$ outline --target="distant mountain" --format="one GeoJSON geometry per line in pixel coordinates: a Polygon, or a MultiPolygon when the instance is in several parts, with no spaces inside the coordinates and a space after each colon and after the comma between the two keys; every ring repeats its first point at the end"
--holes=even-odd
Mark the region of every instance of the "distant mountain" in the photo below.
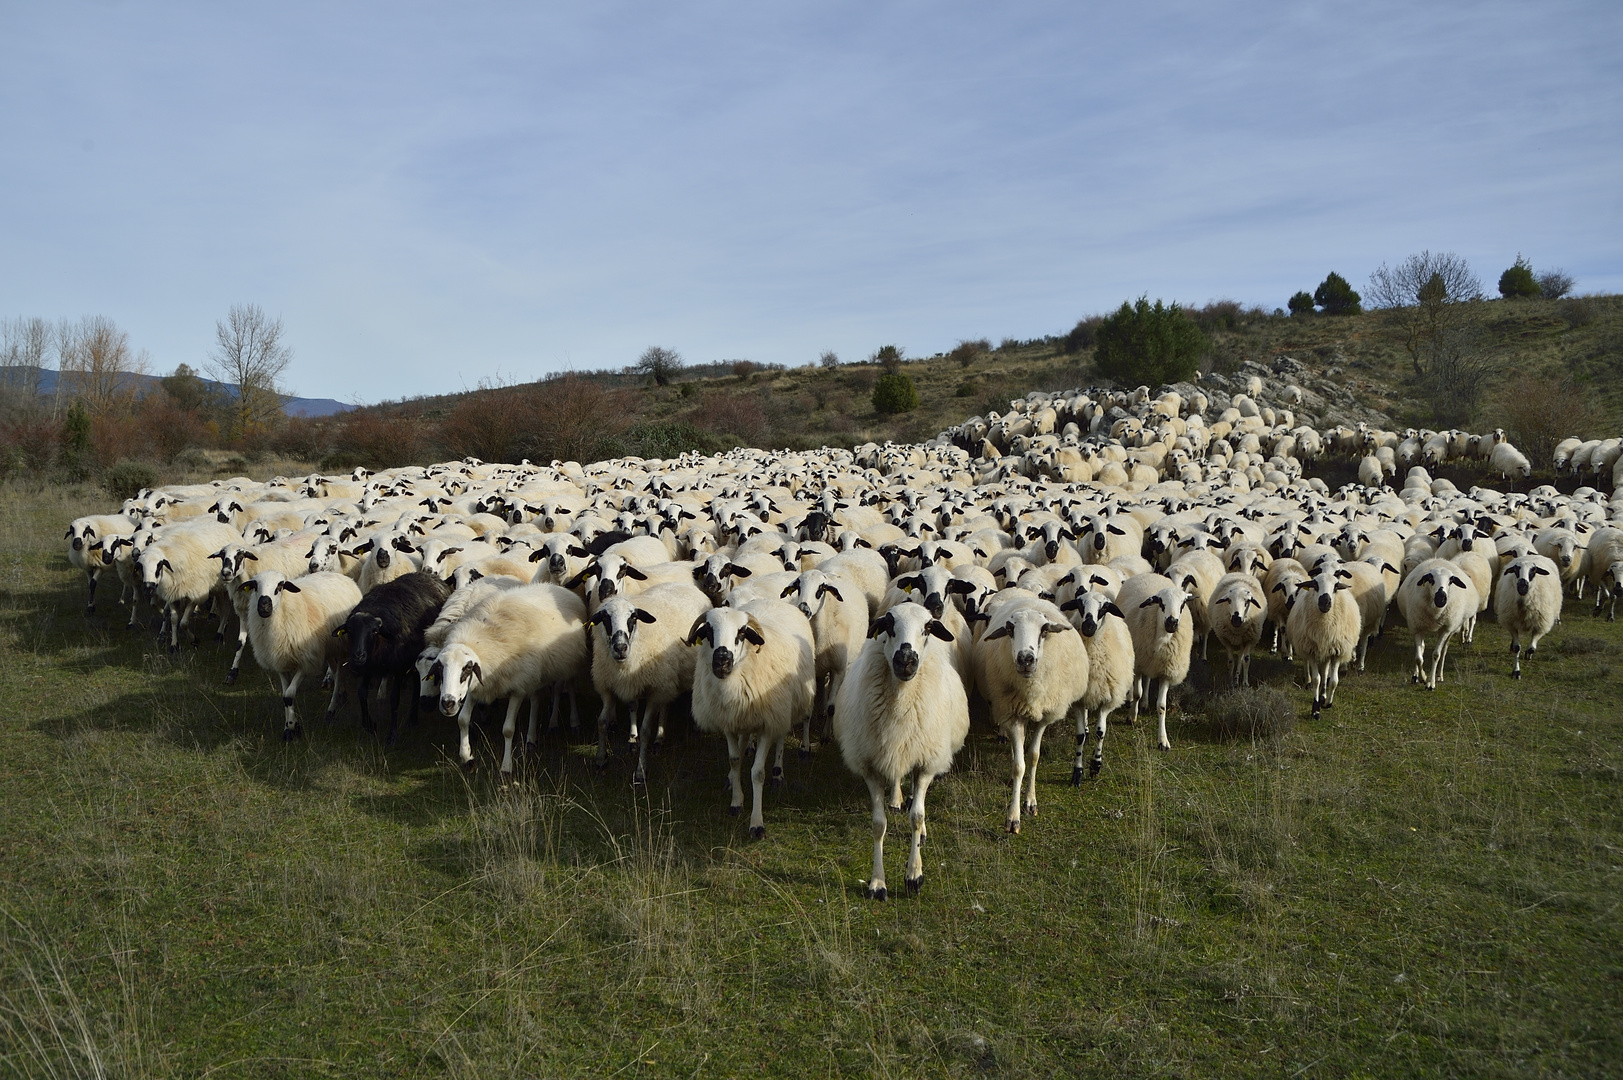
{"type": "MultiPolygon", "coordinates": [[[[334,399],[293,397],[284,406],[284,413],[291,417],[323,417],[353,410],[355,406],[334,399]]],[[[126,384],[139,396],[161,391],[162,376],[132,374],[125,376],[126,384]]],[[[59,373],[52,369],[40,369],[39,374],[39,391],[42,396],[53,396],[57,390],[59,373]]],[[[233,388],[209,379],[202,379],[203,383],[215,392],[232,399],[236,393],[233,388]]],[[[23,373],[22,369],[0,366],[0,380],[13,384],[23,373]]]]}

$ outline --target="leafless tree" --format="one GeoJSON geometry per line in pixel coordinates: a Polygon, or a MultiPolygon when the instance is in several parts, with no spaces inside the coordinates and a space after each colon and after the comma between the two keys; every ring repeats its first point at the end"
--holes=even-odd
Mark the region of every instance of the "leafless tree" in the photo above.
{"type": "Polygon", "coordinates": [[[92,416],[103,415],[133,398],[136,388],[134,376],[145,373],[150,361],[145,353],[135,354],[131,350],[127,333],[119,329],[112,320],[104,316],[86,316],[75,322],[64,319],[57,328],[55,336],[59,360],[59,396],[81,399],[92,416]]]}
{"type": "Polygon", "coordinates": [[[54,328],[47,320],[37,317],[19,317],[15,319],[0,320],[0,391],[7,412],[32,411],[38,408],[42,371],[52,351],[54,328]]]}
{"type": "Polygon", "coordinates": [[[1475,316],[1472,305],[1483,296],[1482,284],[1458,254],[1421,251],[1391,269],[1384,263],[1371,275],[1365,301],[1372,309],[1384,309],[1401,332],[1416,375],[1426,378],[1429,359],[1449,338],[1456,338],[1455,329],[1475,316]]]}
{"type": "Polygon", "coordinates": [[[820,367],[826,370],[837,368],[840,362],[837,353],[832,350],[826,350],[820,354],[818,361],[820,367]]]}
{"type": "Polygon", "coordinates": [[[684,366],[684,361],[676,351],[658,346],[651,346],[643,352],[636,363],[630,367],[632,371],[647,375],[652,378],[656,385],[664,386],[673,381],[684,366]]]}
{"type": "Polygon", "coordinates": [[[272,319],[255,303],[232,305],[226,319],[216,322],[216,346],[207,357],[206,370],[217,381],[236,390],[236,400],[230,403],[232,434],[239,437],[251,435],[280,419],[288,396],[279,383],[293,356],[292,350],[283,340],[284,330],[280,318],[272,319]]]}
{"type": "Polygon", "coordinates": [[[1539,273],[1536,278],[1542,297],[1547,300],[1561,299],[1570,293],[1575,285],[1574,277],[1563,270],[1556,268],[1539,273]]]}

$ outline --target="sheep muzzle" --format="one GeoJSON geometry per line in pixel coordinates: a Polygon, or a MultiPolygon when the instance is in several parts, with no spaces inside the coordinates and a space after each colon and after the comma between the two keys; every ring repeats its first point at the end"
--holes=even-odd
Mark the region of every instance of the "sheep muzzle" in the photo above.
{"type": "Polygon", "coordinates": [[[724,679],[730,675],[734,666],[734,658],[731,650],[724,646],[713,651],[711,661],[711,669],[714,676],[719,679],[724,679]]]}
{"type": "Polygon", "coordinates": [[[1331,609],[1333,601],[1333,595],[1329,593],[1321,593],[1318,597],[1318,607],[1321,613],[1329,613],[1331,609]]]}
{"type": "Polygon", "coordinates": [[[73,550],[80,551],[84,549],[84,541],[82,537],[74,537],[72,543],[73,550]]]}
{"type": "Polygon", "coordinates": [[[257,613],[260,618],[270,618],[273,610],[272,598],[268,596],[260,596],[257,601],[256,608],[257,613]]]}
{"type": "Polygon", "coordinates": [[[1015,667],[1018,674],[1028,678],[1034,674],[1037,664],[1037,657],[1034,650],[1026,649],[1017,653],[1015,657],[1015,667]]]}
{"type": "Polygon", "coordinates": [[[1439,589],[1435,594],[1433,600],[1435,606],[1439,608],[1445,607],[1447,603],[1447,593],[1446,589],[1439,589]]]}
{"type": "Polygon", "coordinates": [[[1530,585],[1530,581],[1526,578],[1517,580],[1516,588],[1517,594],[1524,596],[1528,593],[1530,585]]]}
{"type": "Polygon", "coordinates": [[[379,568],[387,569],[390,564],[390,556],[389,551],[385,548],[378,548],[376,554],[376,562],[379,568]]]}
{"type": "Polygon", "coordinates": [[[1167,634],[1175,634],[1179,626],[1179,620],[1175,617],[1167,617],[1164,622],[1164,629],[1167,634]]]}
{"type": "Polygon", "coordinates": [[[618,662],[623,662],[629,657],[630,643],[630,633],[624,629],[613,633],[609,641],[611,657],[618,662]]]}
{"type": "Polygon", "coordinates": [[[909,681],[917,675],[920,667],[920,656],[911,644],[903,643],[893,656],[891,666],[894,674],[900,681],[909,681]]]}
{"type": "Polygon", "coordinates": [[[439,699],[439,710],[441,714],[447,717],[455,717],[459,709],[459,702],[455,697],[448,695],[441,695],[439,699]]]}

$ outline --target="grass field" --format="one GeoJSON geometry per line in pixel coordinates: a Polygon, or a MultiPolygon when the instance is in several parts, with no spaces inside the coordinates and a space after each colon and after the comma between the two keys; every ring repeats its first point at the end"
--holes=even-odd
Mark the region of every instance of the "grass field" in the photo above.
{"type": "MultiPolygon", "coordinates": [[[[280,743],[281,707],[259,671],[224,687],[228,653],[209,642],[172,660],[145,634],[126,634],[112,588],[91,620],[59,539],[68,519],[104,504],[89,492],[8,488],[0,500],[0,836],[0,1074],[20,1076],[731,1076],[735,1075],[1608,1076],[1623,1062],[1623,679],[1616,664],[1623,632],[1575,603],[1519,683],[1510,681],[1505,636],[1486,622],[1473,648],[1455,646],[1446,684],[1432,695],[1407,684],[1407,632],[1395,628],[1318,723],[1283,663],[1253,665],[1298,705],[1295,729],[1269,740],[1216,739],[1193,692],[1171,724],[1172,754],[1154,753],[1146,725],[1114,724],[1101,778],[1069,788],[1071,735],[1052,730],[1040,772],[1040,812],[1017,838],[1002,833],[1008,754],[979,723],[951,775],[932,789],[924,892],[878,905],[861,897],[870,851],[865,790],[827,747],[767,797],[767,839],[755,844],[725,811],[723,746],[679,724],[635,793],[623,744],[604,776],[589,760],[590,720],[575,739],[548,736],[516,785],[498,787],[487,748],[471,776],[449,762],[455,724],[430,715],[389,755],[355,731],[352,707],[329,728],[314,688],[301,702],[308,739],[280,743]]],[[[906,846],[893,827],[887,862],[898,885],[906,846]]]]}

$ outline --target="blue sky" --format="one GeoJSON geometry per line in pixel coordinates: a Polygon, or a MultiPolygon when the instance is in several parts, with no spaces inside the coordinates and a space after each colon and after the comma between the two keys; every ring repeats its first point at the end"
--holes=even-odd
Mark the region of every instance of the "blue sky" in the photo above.
{"type": "Polygon", "coordinates": [[[629,363],[650,343],[675,348],[692,362],[739,358],[798,365],[831,348],[853,360],[890,341],[926,355],[965,337],[1038,337],[1142,293],[1196,304],[1224,296],[1273,308],[1336,269],[1359,287],[1377,265],[1425,248],[1462,253],[1489,287],[1517,255],[1574,273],[1581,291],[1623,291],[1623,4],[959,4],[135,4],[0,0],[0,315],[112,316],[162,371],[204,360],[216,323],[233,303],[250,300],[283,317],[296,356],[287,381],[302,395],[368,401],[629,363]]]}

